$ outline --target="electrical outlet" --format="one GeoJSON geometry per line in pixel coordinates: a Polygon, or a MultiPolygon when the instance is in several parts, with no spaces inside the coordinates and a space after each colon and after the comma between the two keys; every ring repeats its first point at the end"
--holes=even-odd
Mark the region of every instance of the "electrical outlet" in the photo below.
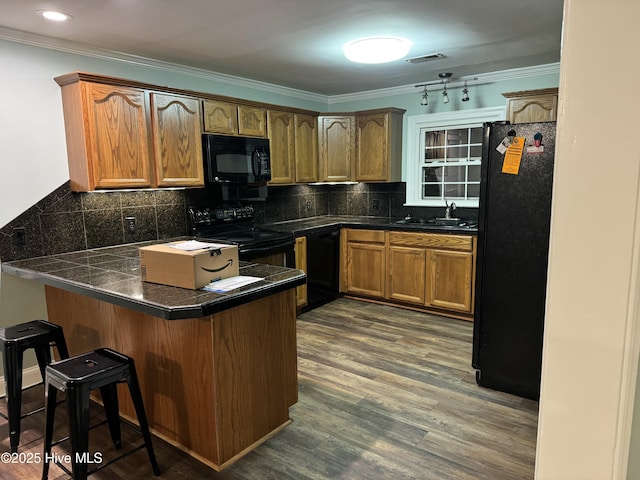
{"type": "Polygon", "coordinates": [[[379,200],[377,199],[373,199],[372,202],[372,206],[373,210],[378,210],[379,208],[379,200]]]}
{"type": "Polygon", "coordinates": [[[25,227],[15,227],[13,230],[13,241],[14,245],[19,246],[26,246],[27,242],[26,237],[26,231],[25,227]]]}
{"type": "Polygon", "coordinates": [[[136,231],[136,218],[132,216],[127,216],[129,217],[125,217],[125,228],[127,233],[130,234],[134,234],[136,231]]]}

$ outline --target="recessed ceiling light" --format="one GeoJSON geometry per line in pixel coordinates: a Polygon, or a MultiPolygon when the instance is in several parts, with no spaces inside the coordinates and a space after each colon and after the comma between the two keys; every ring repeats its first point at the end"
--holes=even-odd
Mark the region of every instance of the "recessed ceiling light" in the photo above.
{"type": "Polygon", "coordinates": [[[343,45],[343,50],[346,58],[354,62],[361,63],[373,64],[390,62],[402,58],[407,55],[413,42],[405,38],[386,36],[381,37],[370,37],[358,39],[348,42],[343,45]]]}
{"type": "Polygon", "coordinates": [[[40,10],[35,13],[41,15],[45,19],[53,21],[62,22],[72,18],[71,15],[62,12],[46,10],[40,10]]]}

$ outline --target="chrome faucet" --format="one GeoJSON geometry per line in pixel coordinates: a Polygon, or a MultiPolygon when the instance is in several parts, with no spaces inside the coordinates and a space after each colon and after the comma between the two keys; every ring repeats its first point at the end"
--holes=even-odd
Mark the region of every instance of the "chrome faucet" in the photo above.
{"type": "Polygon", "coordinates": [[[451,204],[448,203],[446,199],[445,198],[445,203],[446,207],[445,216],[446,219],[451,219],[451,212],[455,210],[456,208],[456,204],[453,202],[451,202],[451,204]]]}

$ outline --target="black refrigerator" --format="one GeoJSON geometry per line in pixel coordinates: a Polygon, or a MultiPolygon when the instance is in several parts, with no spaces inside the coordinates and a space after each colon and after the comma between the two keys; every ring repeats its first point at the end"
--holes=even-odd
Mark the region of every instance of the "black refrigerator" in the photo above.
{"type": "Polygon", "coordinates": [[[518,124],[493,123],[484,125],[479,206],[473,349],[472,365],[476,370],[476,380],[479,385],[533,399],[539,399],[545,306],[556,122],[518,124]],[[513,154],[505,164],[504,146],[497,150],[503,140],[524,137],[525,141],[518,168],[514,169],[513,154]]]}

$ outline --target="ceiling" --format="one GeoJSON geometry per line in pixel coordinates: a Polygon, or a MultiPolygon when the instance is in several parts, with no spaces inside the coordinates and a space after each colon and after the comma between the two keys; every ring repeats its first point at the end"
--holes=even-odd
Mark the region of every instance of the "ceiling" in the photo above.
{"type": "Polygon", "coordinates": [[[330,96],[436,81],[440,72],[452,72],[455,78],[524,67],[551,64],[559,61],[563,0],[238,0],[225,2],[208,0],[1,0],[0,5],[0,38],[24,38],[25,32],[45,37],[39,40],[60,45],[60,41],[188,66],[330,96]],[[414,64],[402,60],[376,65],[355,64],[345,59],[341,47],[346,41],[374,35],[407,36],[413,43],[407,58],[439,53],[445,58],[414,64]],[[35,10],[56,9],[72,15],[71,20],[61,24],[46,22],[35,10]]]}

